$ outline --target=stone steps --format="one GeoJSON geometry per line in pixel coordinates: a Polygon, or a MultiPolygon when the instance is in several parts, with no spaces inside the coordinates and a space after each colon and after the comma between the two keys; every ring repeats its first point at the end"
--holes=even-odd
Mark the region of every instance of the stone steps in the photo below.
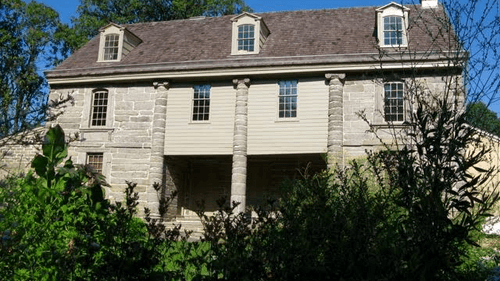
{"type": "Polygon", "coordinates": [[[181,225],[181,233],[184,233],[184,230],[189,231],[191,231],[191,234],[188,240],[189,241],[199,241],[203,234],[203,225],[201,221],[198,217],[179,217],[175,220],[167,223],[167,227],[172,227],[175,225],[181,225]]]}

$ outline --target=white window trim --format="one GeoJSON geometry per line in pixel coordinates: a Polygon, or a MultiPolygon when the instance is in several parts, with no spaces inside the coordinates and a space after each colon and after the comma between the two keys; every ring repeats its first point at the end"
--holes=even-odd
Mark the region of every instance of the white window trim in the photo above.
{"type": "Polygon", "coordinates": [[[377,37],[380,47],[385,48],[393,48],[404,47],[404,48],[408,46],[408,34],[407,32],[409,24],[408,18],[409,14],[409,8],[403,6],[393,2],[380,8],[376,9],[377,15],[377,37]],[[385,45],[384,28],[384,17],[398,17],[402,18],[403,29],[402,32],[402,44],[392,45],[385,45]]]}
{"type": "Polygon", "coordinates": [[[108,88],[102,87],[97,88],[86,88],[84,93],[83,118],[81,118],[80,128],[81,132],[86,131],[113,131],[114,113],[114,106],[115,108],[114,99],[114,91],[108,88]],[[107,113],[106,118],[106,126],[92,126],[91,123],[93,107],[94,93],[98,91],[107,91],[108,93],[107,113]]]}
{"type": "Polygon", "coordinates": [[[265,38],[261,38],[261,36],[268,36],[269,32],[263,21],[261,17],[255,15],[250,13],[245,12],[231,19],[232,23],[232,34],[231,55],[247,55],[256,54],[260,53],[261,43],[262,40],[265,40],[265,38]],[[241,25],[254,25],[254,51],[238,50],[238,30],[241,25]]]}
{"type": "Polygon", "coordinates": [[[118,26],[114,24],[109,24],[109,25],[101,29],[100,32],[99,51],[98,58],[97,62],[116,62],[121,61],[122,57],[123,44],[124,36],[124,32],[125,28],[123,27],[118,26]],[[115,34],[119,35],[119,39],[117,59],[113,60],[106,60],[104,56],[104,51],[106,36],[111,34],[115,34]]]}

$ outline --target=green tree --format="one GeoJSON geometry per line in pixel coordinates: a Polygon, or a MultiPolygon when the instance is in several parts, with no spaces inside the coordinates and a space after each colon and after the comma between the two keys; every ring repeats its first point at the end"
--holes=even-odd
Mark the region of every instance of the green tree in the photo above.
{"type": "Polygon", "coordinates": [[[495,112],[491,111],[485,103],[480,101],[478,102],[470,103],[467,107],[467,112],[466,114],[467,122],[471,125],[478,128],[495,135],[500,136],[500,120],[495,112]]]}
{"type": "Polygon", "coordinates": [[[45,79],[40,71],[39,66],[44,63],[51,64],[54,55],[57,51],[58,44],[55,35],[60,25],[59,16],[57,12],[47,6],[33,1],[28,3],[18,0],[1,0],[0,5],[0,138],[31,128],[39,124],[44,120],[47,103],[47,85],[45,79]]]}
{"type": "Polygon", "coordinates": [[[111,22],[118,24],[122,24],[142,22],[163,21],[179,19],[183,19],[195,16],[217,16],[240,13],[243,11],[252,11],[244,2],[244,0],[111,0],[107,1],[95,0],[81,0],[80,4],[77,9],[78,16],[72,19],[73,28],[66,27],[60,34],[64,39],[66,43],[66,47],[65,51],[67,55],[84,45],[88,40],[97,35],[100,28],[111,22]]]}

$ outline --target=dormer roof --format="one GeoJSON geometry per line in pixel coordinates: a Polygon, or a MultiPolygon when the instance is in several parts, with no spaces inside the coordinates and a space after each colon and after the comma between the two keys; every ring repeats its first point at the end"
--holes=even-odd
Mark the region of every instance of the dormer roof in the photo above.
{"type": "Polygon", "coordinates": [[[231,18],[230,20],[234,22],[243,17],[248,17],[253,18],[257,20],[261,20],[263,18],[255,14],[247,12],[244,12],[240,14],[231,18]]]}
{"type": "Polygon", "coordinates": [[[392,7],[396,7],[405,11],[410,11],[410,8],[404,6],[400,4],[393,2],[391,2],[381,7],[376,9],[375,11],[380,12],[386,10],[388,8],[392,7]]]}
{"type": "Polygon", "coordinates": [[[122,26],[114,23],[112,22],[108,23],[108,24],[104,26],[99,29],[99,32],[102,32],[110,28],[110,27],[114,27],[121,30],[125,29],[126,28],[122,26]]]}

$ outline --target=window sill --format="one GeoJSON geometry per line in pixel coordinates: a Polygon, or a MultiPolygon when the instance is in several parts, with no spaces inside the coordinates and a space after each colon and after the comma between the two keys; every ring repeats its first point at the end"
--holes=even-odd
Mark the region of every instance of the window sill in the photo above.
{"type": "Polygon", "coordinates": [[[117,60],[97,60],[98,63],[102,63],[113,62],[120,62],[120,59],[115,59],[117,60]]]}
{"type": "Polygon", "coordinates": [[[287,118],[280,118],[275,120],[275,123],[290,122],[299,122],[300,120],[299,118],[295,117],[289,117],[287,118]]]}
{"type": "Polygon", "coordinates": [[[239,56],[252,55],[259,54],[259,52],[258,51],[255,51],[251,52],[243,52],[233,53],[230,55],[235,56],[239,56]]]}
{"type": "Polygon", "coordinates": [[[212,122],[209,120],[205,120],[207,121],[190,121],[189,124],[209,124],[212,122]]]}
{"type": "Polygon", "coordinates": [[[389,49],[387,48],[400,49],[406,49],[409,47],[406,45],[380,45],[381,48],[385,48],[389,49]]]}
{"type": "Polygon", "coordinates": [[[94,132],[111,132],[115,130],[115,128],[107,127],[90,127],[88,128],[81,128],[80,131],[81,133],[94,132]]]}
{"type": "Polygon", "coordinates": [[[403,128],[410,127],[411,124],[405,121],[399,121],[397,122],[389,122],[373,124],[370,124],[370,127],[377,129],[396,128],[403,128]]]}

